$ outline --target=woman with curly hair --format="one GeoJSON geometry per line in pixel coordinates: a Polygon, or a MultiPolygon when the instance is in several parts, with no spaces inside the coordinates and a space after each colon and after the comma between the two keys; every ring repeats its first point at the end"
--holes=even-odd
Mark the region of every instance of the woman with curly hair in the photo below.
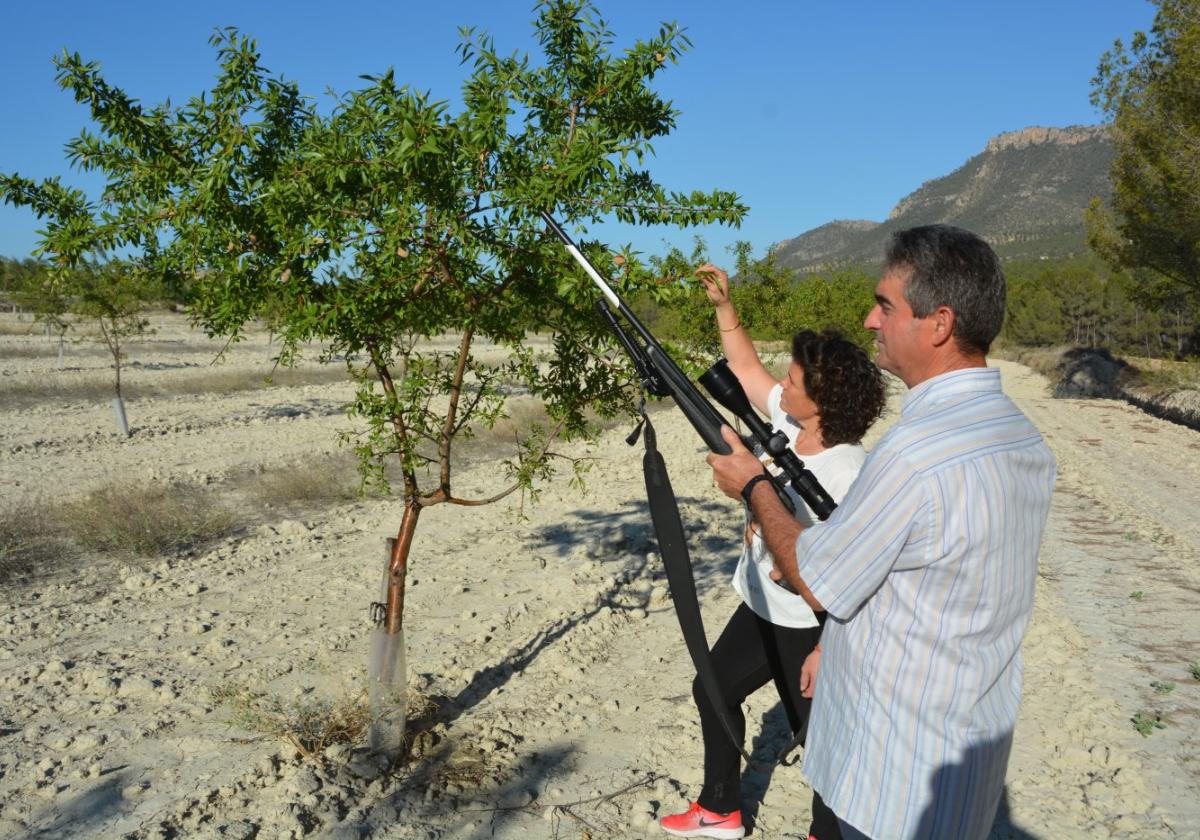
{"type": "MultiPolygon", "coordinates": [[[[792,360],[785,377],[778,381],[765,369],[730,299],[727,273],[708,263],[696,270],[715,309],[725,355],[753,405],[769,418],[774,429],[785,433],[797,453],[836,502],[840,502],[859,472],[866,455],[860,440],[883,411],[886,395],[881,372],[862,349],[833,332],[800,331],[792,340],[792,360]]],[[[799,732],[807,721],[819,660],[819,642],[824,613],[816,614],[801,597],[782,587],[756,522],[747,514],[743,551],[732,582],[742,600],[712,649],[712,658],[727,704],[725,712],[737,735],[743,740],[745,719],[740,707],[746,696],[773,680],[793,732],[799,732]]],[[[700,716],[704,750],[704,786],[698,798],[685,813],[663,817],[659,823],[668,834],[689,837],[741,838],[745,833],[740,811],[741,758],[697,678],[692,691],[700,716]]],[[[818,838],[838,836],[836,817],[816,798],[810,835],[818,838]]],[[[798,521],[812,525],[817,517],[789,487],[798,521]]]]}

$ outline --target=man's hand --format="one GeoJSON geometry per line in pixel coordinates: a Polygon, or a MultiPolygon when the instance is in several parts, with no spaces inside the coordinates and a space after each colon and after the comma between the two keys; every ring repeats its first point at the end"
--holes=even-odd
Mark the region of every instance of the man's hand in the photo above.
{"type": "Polygon", "coordinates": [[[819,643],[802,664],[800,675],[800,687],[803,698],[812,698],[820,662],[821,651],[819,643]]]}
{"type": "Polygon", "coordinates": [[[763,465],[743,444],[739,436],[726,424],[721,430],[723,438],[730,446],[732,451],[730,455],[718,455],[711,452],[707,457],[707,462],[712,468],[716,485],[730,498],[741,501],[741,490],[752,477],[763,473],[763,465]]]}
{"type": "MultiPolygon", "coordinates": [[[[753,494],[752,515],[761,524],[763,540],[774,560],[774,564],[788,584],[788,588],[805,600],[808,605],[817,611],[825,609],[804,583],[798,572],[796,554],[796,541],[803,529],[771,489],[759,490],[757,484],[753,494]]],[[[731,448],[731,454],[722,456],[710,453],[706,459],[713,470],[715,483],[730,498],[741,500],[741,491],[753,476],[765,474],[763,465],[742,443],[737,434],[729,426],[722,426],[722,436],[731,448]]]]}

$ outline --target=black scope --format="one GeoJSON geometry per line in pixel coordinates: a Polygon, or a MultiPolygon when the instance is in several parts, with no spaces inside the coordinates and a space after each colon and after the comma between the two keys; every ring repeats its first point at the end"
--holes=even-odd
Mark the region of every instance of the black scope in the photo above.
{"type": "Polygon", "coordinates": [[[744,422],[751,432],[752,437],[774,460],[788,477],[791,486],[821,521],[827,519],[836,507],[836,503],[789,445],[785,434],[771,429],[752,408],[742,385],[724,358],[719,358],[698,380],[716,401],[744,422]]]}

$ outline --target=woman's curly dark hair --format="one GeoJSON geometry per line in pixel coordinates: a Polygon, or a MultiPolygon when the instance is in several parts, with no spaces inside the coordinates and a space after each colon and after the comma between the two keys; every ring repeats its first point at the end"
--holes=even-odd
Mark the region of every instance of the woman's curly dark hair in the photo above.
{"type": "Polygon", "coordinates": [[[830,447],[842,443],[858,443],[881,414],[886,401],[886,392],[882,374],[863,349],[843,337],[836,330],[828,329],[819,334],[811,330],[803,330],[795,334],[792,343],[792,358],[803,370],[806,395],[816,404],[820,417],[821,434],[824,445],[830,447]]]}

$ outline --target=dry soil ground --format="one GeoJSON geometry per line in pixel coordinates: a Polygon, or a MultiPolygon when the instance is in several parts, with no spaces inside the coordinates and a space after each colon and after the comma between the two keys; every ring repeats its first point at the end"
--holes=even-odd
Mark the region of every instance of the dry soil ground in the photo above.
{"type": "MultiPolygon", "coordinates": [[[[33,503],[47,510],[106,486],[181,482],[205,488],[236,507],[241,530],[197,552],[126,559],[84,554],[52,577],[5,588],[0,599],[0,837],[635,837],[656,833],[653,817],[679,807],[698,792],[701,757],[687,662],[645,512],[639,453],[625,446],[622,427],[575,453],[595,458],[585,495],[556,480],[522,520],[511,505],[426,511],[415,541],[406,620],[412,712],[421,731],[410,759],[399,767],[339,744],[311,761],[240,714],[256,707],[260,725],[323,703],[350,705],[362,687],[369,625],[366,605],[377,597],[384,541],[398,526],[399,505],[384,499],[354,500],[301,513],[256,508],[236,478],[293,464],[329,465],[351,388],[316,371],[270,389],[220,391],[262,375],[270,354],[265,335],[234,347],[223,367],[208,366],[217,346],[191,335],[180,320],[163,320],[155,337],[131,350],[130,386],[147,394],[128,402],[133,437],[118,438],[103,388],[107,361],[84,346],[69,346],[60,371],[55,347],[6,318],[0,340],[0,501],[6,509],[33,503]]],[[[1000,362],[1006,387],[1043,432],[1058,457],[1059,479],[1042,555],[1038,602],[1026,647],[1026,688],[1005,797],[993,837],[1200,837],[1200,684],[1188,668],[1200,659],[1200,433],[1145,416],[1122,402],[1051,400],[1045,380],[1021,366],[1000,362]],[[1149,734],[1136,732],[1131,719],[1140,714],[1149,734]]],[[[737,600],[727,582],[736,554],[737,507],[715,491],[695,437],[673,409],[657,414],[660,438],[688,526],[709,630],[717,630],[737,600]]],[[[744,793],[756,837],[804,837],[810,796],[797,767],[745,774],[744,793]]],[[[782,740],[786,723],[766,690],[748,706],[755,749],[767,757],[782,740]]],[[[478,459],[458,477],[459,491],[488,493],[504,480],[494,463],[478,459]]]]}

